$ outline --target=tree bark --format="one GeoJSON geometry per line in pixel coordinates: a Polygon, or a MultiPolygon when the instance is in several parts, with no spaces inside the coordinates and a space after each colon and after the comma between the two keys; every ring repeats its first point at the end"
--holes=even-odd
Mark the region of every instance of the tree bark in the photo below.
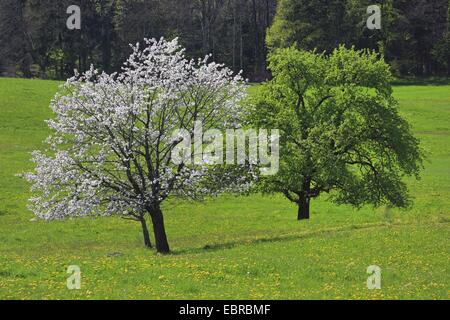
{"type": "Polygon", "coordinates": [[[310,201],[309,197],[305,196],[302,196],[298,204],[298,220],[306,220],[310,218],[310,201]]]}
{"type": "Polygon", "coordinates": [[[300,194],[298,205],[299,206],[298,211],[298,220],[305,220],[310,218],[310,201],[311,195],[310,197],[311,187],[311,179],[307,178],[304,182],[303,185],[303,189],[301,193],[300,194]]]}
{"type": "Polygon", "coordinates": [[[20,69],[22,72],[24,77],[27,78],[31,78],[32,76],[31,70],[32,58],[30,54],[28,52],[23,59],[20,65],[20,69]]]}
{"type": "Polygon", "coordinates": [[[145,247],[150,248],[152,248],[151,242],[148,229],[147,226],[145,218],[142,218],[140,221],[141,223],[144,240],[144,243],[145,247]]]}
{"type": "Polygon", "coordinates": [[[102,19],[101,25],[102,29],[101,34],[101,43],[102,59],[103,69],[106,73],[110,73],[111,67],[111,62],[112,50],[111,45],[112,21],[114,13],[113,11],[113,7],[108,7],[106,2],[102,2],[100,10],[101,10],[100,14],[102,19]]]}
{"type": "Polygon", "coordinates": [[[150,209],[149,212],[152,219],[153,226],[155,238],[155,243],[158,254],[159,253],[165,254],[170,253],[170,250],[165,230],[164,219],[163,214],[159,206],[150,209]]]}

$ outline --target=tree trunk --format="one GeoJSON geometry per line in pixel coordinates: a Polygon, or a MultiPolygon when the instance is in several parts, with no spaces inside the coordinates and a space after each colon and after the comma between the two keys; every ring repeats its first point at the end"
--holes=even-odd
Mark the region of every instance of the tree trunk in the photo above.
{"type": "Polygon", "coordinates": [[[101,34],[101,43],[102,59],[103,69],[106,73],[110,73],[111,67],[111,60],[112,52],[111,45],[112,21],[114,13],[113,11],[113,7],[108,7],[107,2],[102,2],[100,10],[100,14],[102,19],[101,25],[102,29],[101,34]]]}
{"type": "Polygon", "coordinates": [[[140,221],[141,223],[144,240],[144,243],[145,247],[150,248],[152,248],[151,242],[148,229],[147,226],[145,218],[142,218],[140,221]]]}
{"type": "Polygon", "coordinates": [[[28,52],[23,59],[20,65],[20,70],[22,71],[23,75],[23,77],[27,78],[31,78],[32,76],[31,70],[32,58],[30,54],[28,52]]]}
{"type": "Polygon", "coordinates": [[[302,196],[298,204],[298,220],[306,220],[310,218],[310,201],[309,197],[305,196],[302,196]]]}
{"type": "Polygon", "coordinates": [[[301,193],[300,194],[298,205],[299,206],[298,211],[298,220],[305,220],[310,218],[310,199],[311,183],[311,179],[307,177],[303,184],[303,189],[301,193]]]}
{"type": "Polygon", "coordinates": [[[155,238],[155,241],[157,252],[164,254],[170,253],[170,250],[166,235],[164,221],[163,214],[159,206],[151,208],[149,211],[152,220],[155,238]]]}
{"type": "Polygon", "coordinates": [[[258,71],[259,53],[259,34],[258,36],[259,29],[258,24],[257,9],[256,0],[252,0],[253,10],[253,22],[254,42],[254,66],[253,74],[254,72],[254,77],[258,77],[260,75],[257,75],[258,71]]]}

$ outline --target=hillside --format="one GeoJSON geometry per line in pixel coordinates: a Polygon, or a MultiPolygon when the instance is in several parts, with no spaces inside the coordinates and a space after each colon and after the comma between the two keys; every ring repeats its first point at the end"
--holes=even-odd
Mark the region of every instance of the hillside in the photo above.
{"type": "Polygon", "coordinates": [[[410,182],[409,187],[415,199],[414,206],[408,210],[365,207],[359,211],[346,206],[336,206],[323,197],[313,203],[311,221],[296,222],[296,209],[281,196],[265,197],[258,195],[243,197],[224,196],[199,204],[172,201],[165,207],[168,235],[174,254],[167,256],[158,256],[143,247],[140,225],[119,218],[83,219],[49,223],[32,221],[33,214],[25,208],[29,194],[27,183],[14,175],[32,169],[29,152],[43,147],[42,142],[49,132],[43,120],[51,117],[49,102],[58,88],[59,82],[0,78],[0,299],[124,298],[129,299],[321,299],[423,298],[448,299],[450,291],[449,252],[450,224],[450,85],[395,86],[395,95],[400,102],[402,115],[409,120],[428,155],[428,161],[420,182],[410,182]],[[82,289],[71,291],[66,288],[68,265],[79,265],[82,273],[82,289]],[[382,290],[368,290],[366,268],[376,264],[382,269],[382,290]]]}

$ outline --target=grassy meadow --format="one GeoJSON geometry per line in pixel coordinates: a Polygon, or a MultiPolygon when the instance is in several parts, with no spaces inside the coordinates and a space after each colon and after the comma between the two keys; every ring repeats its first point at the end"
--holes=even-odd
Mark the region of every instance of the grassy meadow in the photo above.
{"type": "Polygon", "coordinates": [[[296,208],[281,196],[265,197],[258,195],[243,197],[224,196],[199,204],[172,201],[164,206],[168,236],[174,254],[162,257],[144,248],[139,223],[116,218],[81,219],[58,222],[31,221],[33,214],[26,209],[29,185],[14,175],[32,169],[29,152],[43,147],[42,142],[49,132],[43,120],[51,117],[49,102],[58,88],[59,82],[0,78],[0,299],[450,299],[450,85],[395,86],[395,95],[399,101],[402,115],[409,120],[428,155],[428,161],[420,181],[409,181],[410,190],[415,199],[415,205],[409,210],[365,207],[359,211],[347,206],[337,206],[327,201],[326,196],[312,202],[310,221],[296,222],[296,208]],[[368,290],[366,268],[376,264],[382,269],[382,290],[368,290]],[[66,289],[67,268],[70,264],[81,267],[81,290],[66,289]]]}

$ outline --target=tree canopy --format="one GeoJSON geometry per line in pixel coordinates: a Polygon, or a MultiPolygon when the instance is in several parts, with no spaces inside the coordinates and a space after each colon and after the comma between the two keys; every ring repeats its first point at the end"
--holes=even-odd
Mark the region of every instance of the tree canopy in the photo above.
{"type": "MultiPolygon", "coordinates": [[[[192,136],[196,130],[196,123],[200,122],[206,127],[221,128],[230,122],[237,122],[238,103],[245,94],[244,84],[240,75],[233,76],[229,69],[208,60],[188,60],[176,39],[171,41],[161,40],[145,40],[145,47],[135,46],[121,74],[106,74],[93,68],[68,80],[51,104],[57,118],[47,121],[54,134],[47,139],[50,150],[46,152],[36,151],[32,155],[36,166],[35,171],[24,176],[31,182],[34,195],[29,208],[40,218],[50,220],[72,217],[116,215],[141,222],[146,246],[151,246],[146,224],[146,216],[151,217],[158,252],[167,253],[169,249],[161,204],[170,197],[187,197],[195,200],[221,191],[215,182],[219,173],[228,183],[221,188],[245,189],[247,185],[241,176],[230,174],[225,170],[215,170],[202,161],[193,163],[182,157],[180,161],[173,161],[176,148],[182,141],[179,136],[178,129],[192,136]]],[[[189,148],[189,156],[198,150],[189,148]]]]}
{"type": "Polygon", "coordinates": [[[360,49],[373,49],[383,54],[397,75],[426,75],[435,74],[448,75],[449,48],[448,35],[450,31],[449,0],[430,1],[426,0],[387,0],[378,2],[381,12],[381,30],[369,30],[366,26],[368,6],[373,5],[372,0],[279,0],[276,15],[272,24],[268,31],[266,41],[270,48],[289,47],[295,43],[301,49],[324,51],[331,53],[339,44],[354,45],[360,49]]]}
{"type": "Polygon", "coordinates": [[[299,219],[309,218],[309,204],[311,199],[326,193],[336,202],[360,206],[367,203],[377,206],[387,204],[405,208],[410,202],[403,176],[419,177],[423,157],[419,147],[419,141],[412,135],[409,125],[398,113],[396,101],[392,95],[390,67],[374,52],[341,46],[330,54],[322,54],[300,50],[294,47],[274,50],[269,57],[269,67],[273,74],[273,79],[263,84],[253,101],[251,116],[253,123],[259,127],[271,127],[280,129],[280,169],[278,175],[262,178],[262,191],[267,192],[280,192],[299,206],[299,219]]]}

